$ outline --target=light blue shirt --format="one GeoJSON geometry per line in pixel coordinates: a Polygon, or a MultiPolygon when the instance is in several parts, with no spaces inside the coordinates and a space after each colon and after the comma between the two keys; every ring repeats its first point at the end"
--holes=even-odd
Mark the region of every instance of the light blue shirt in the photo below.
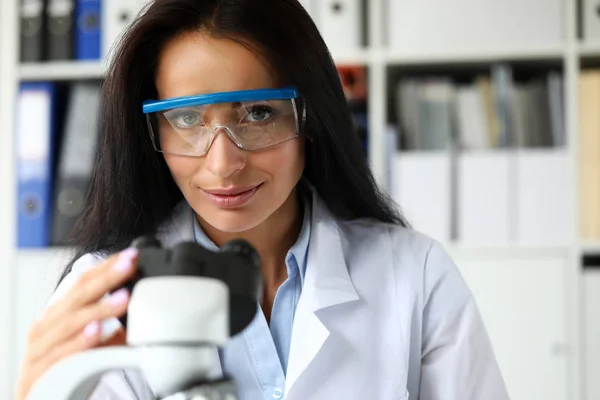
{"type": "MultiPolygon", "coordinates": [[[[269,325],[260,306],[255,318],[244,332],[231,339],[230,343],[220,353],[223,373],[227,376],[235,376],[238,393],[245,398],[282,399],[285,386],[285,379],[288,362],[292,328],[295,312],[302,289],[306,268],[306,262],[309,244],[311,227],[311,206],[307,196],[303,201],[304,207],[303,224],[297,241],[288,252],[285,260],[288,276],[278,289],[274,301],[269,325]],[[246,388],[255,388],[262,387],[262,394],[245,392],[246,388]]],[[[211,250],[215,251],[219,248],[207,236],[201,228],[198,221],[194,218],[194,234],[196,242],[211,250]]]]}

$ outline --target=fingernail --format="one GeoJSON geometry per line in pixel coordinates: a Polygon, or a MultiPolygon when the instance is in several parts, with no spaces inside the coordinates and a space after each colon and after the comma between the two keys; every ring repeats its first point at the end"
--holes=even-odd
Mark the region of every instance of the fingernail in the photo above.
{"type": "Polygon", "coordinates": [[[98,321],[93,321],[86,326],[84,330],[84,335],[88,337],[92,337],[98,334],[100,330],[100,325],[98,321]]]}
{"type": "Polygon", "coordinates": [[[130,248],[120,253],[118,258],[114,265],[114,269],[120,272],[126,272],[130,270],[133,264],[133,260],[138,254],[138,249],[130,248]]]}
{"type": "Polygon", "coordinates": [[[130,270],[132,266],[132,262],[131,260],[123,259],[119,258],[114,264],[114,268],[116,271],[124,273],[130,270]]]}
{"type": "Polygon", "coordinates": [[[120,306],[126,303],[129,297],[127,289],[123,288],[118,290],[110,295],[110,303],[114,306],[120,306]]]}
{"type": "Polygon", "coordinates": [[[128,248],[122,251],[119,255],[119,259],[133,260],[139,253],[139,249],[131,247],[133,248],[128,248]]]}

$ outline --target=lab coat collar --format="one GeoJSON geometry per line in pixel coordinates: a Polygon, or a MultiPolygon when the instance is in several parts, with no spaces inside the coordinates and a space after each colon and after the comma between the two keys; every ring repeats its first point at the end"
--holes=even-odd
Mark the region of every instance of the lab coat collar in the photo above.
{"type": "MultiPolygon", "coordinates": [[[[305,279],[300,299],[296,310],[292,334],[290,353],[286,378],[285,398],[288,394],[302,373],[307,369],[324,345],[329,335],[326,317],[319,311],[358,300],[359,296],[351,280],[345,260],[340,227],[332,214],[311,184],[303,180],[302,184],[311,192],[312,201],[311,232],[305,279]]],[[[170,222],[159,232],[158,237],[165,246],[171,246],[181,241],[194,241],[193,222],[193,209],[184,201],[175,210],[170,222]]]]}
{"type": "Polygon", "coordinates": [[[340,229],[334,217],[315,190],[311,187],[313,203],[312,214],[312,228],[309,249],[305,288],[308,292],[306,298],[310,305],[311,311],[316,312],[328,307],[358,299],[358,295],[351,280],[345,260],[340,229]]]}

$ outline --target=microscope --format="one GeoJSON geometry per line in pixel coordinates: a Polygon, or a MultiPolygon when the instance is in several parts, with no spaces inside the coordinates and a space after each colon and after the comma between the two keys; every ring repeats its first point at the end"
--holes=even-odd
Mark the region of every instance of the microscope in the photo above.
{"type": "Polygon", "coordinates": [[[259,255],[250,244],[242,240],[229,241],[216,253],[192,242],[184,242],[165,249],[155,237],[141,237],[131,245],[139,249],[138,271],[136,276],[124,285],[131,293],[127,313],[119,320],[126,327],[127,345],[93,349],[70,356],[54,365],[32,387],[27,400],[84,400],[90,396],[102,375],[112,370],[137,369],[141,371],[157,400],[236,400],[235,382],[227,377],[212,381],[208,374],[219,361],[216,348],[224,346],[231,337],[243,331],[254,318],[263,290],[259,255]]]}

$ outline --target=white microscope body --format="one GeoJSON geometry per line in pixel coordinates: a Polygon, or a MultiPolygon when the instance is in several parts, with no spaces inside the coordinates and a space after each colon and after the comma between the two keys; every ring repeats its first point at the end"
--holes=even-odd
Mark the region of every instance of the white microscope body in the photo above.
{"type": "MultiPolygon", "coordinates": [[[[170,254],[165,257],[172,265],[160,267],[161,258],[150,252],[144,257],[141,249],[139,267],[143,271],[143,262],[159,265],[162,272],[149,268],[133,286],[127,316],[127,346],[117,346],[94,349],[73,355],[57,363],[36,382],[29,393],[28,400],[85,400],[91,395],[102,375],[112,370],[137,369],[141,371],[157,399],[190,400],[228,400],[236,398],[234,382],[226,380],[210,381],[210,373],[219,362],[216,347],[225,345],[232,335],[244,328],[251,319],[252,308],[249,303],[256,302],[256,297],[248,296],[249,292],[256,296],[261,289],[258,279],[252,283],[242,282],[236,274],[240,267],[248,267],[242,275],[257,272],[248,260],[248,245],[241,243],[244,247],[241,252],[247,259],[238,258],[239,264],[224,273],[219,269],[220,279],[216,278],[209,268],[191,274],[188,257],[186,267],[177,271],[164,271],[188,256],[192,245],[188,244],[178,251],[187,255],[178,258],[170,254]],[[232,299],[240,306],[242,317],[233,320],[236,328],[232,330],[232,299]],[[232,297],[235,292],[241,296],[232,297]]],[[[191,263],[214,262],[216,253],[209,254],[204,248],[191,263]]],[[[249,259],[256,264],[257,256],[254,252],[249,259]]],[[[216,266],[225,269],[232,265],[216,266]]]]}

